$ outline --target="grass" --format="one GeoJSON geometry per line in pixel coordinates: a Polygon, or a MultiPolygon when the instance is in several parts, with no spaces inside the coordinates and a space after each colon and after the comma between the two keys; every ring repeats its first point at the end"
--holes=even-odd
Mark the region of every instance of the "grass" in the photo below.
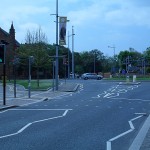
{"type": "MultiPolygon", "coordinates": [[[[105,79],[108,80],[126,80],[126,76],[117,76],[119,77],[116,76],[114,77],[105,79]]],[[[142,81],[140,80],[146,81],[150,81],[150,77],[149,76],[145,77],[144,76],[140,76],[138,77],[137,75],[136,80],[138,81],[142,81]]],[[[129,79],[132,80],[133,80],[133,76],[131,75],[129,75],[129,79]]]]}
{"type": "MultiPolygon", "coordinates": [[[[39,86],[38,88],[37,80],[31,80],[31,90],[47,90],[47,89],[52,87],[52,80],[39,80],[39,86]]],[[[19,84],[23,86],[27,89],[28,89],[28,80],[16,80],[16,84],[19,84]]],[[[14,81],[12,79],[11,81],[7,81],[7,83],[12,83],[13,85],[14,81]]]]}

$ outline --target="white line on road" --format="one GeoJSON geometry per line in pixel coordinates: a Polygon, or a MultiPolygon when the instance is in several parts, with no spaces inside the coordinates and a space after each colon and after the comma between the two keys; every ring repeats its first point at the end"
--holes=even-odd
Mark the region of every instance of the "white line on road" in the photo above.
{"type": "Polygon", "coordinates": [[[48,111],[51,110],[73,110],[71,109],[10,109],[13,110],[24,110],[22,111],[27,110],[32,110],[30,111],[34,110],[37,111],[35,110],[39,111],[42,110],[40,111],[45,110],[43,111],[48,110],[48,111]]]}
{"type": "Polygon", "coordinates": [[[113,98],[111,99],[122,100],[135,101],[139,101],[139,103],[144,102],[150,102],[150,100],[139,99],[135,99],[125,98],[113,98]]]}
{"type": "Polygon", "coordinates": [[[130,150],[139,150],[147,133],[150,127],[150,114],[149,116],[145,122],[143,126],[140,130],[138,134],[134,140],[132,144],[129,149],[130,150]]]}
{"type": "Polygon", "coordinates": [[[120,134],[115,137],[114,137],[107,141],[107,150],[111,150],[111,143],[115,140],[120,139],[118,138],[122,137],[131,132],[135,129],[132,122],[144,116],[142,115],[139,116],[134,118],[128,121],[129,125],[130,125],[130,129],[125,132],[124,132],[120,134]]]}
{"type": "Polygon", "coordinates": [[[20,134],[21,133],[26,129],[33,124],[46,121],[51,120],[57,119],[60,118],[65,117],[69,110],[73,110],[71,109],[10,109],[13,110],[65,110],[65,111],[62,115],[50,118],[48,118],[44,119],[31,122],[27,124],[19,130],[16,132],[11,134],[3,135],[5,136],[0,136],[0,139],[4,138],[9,137],[20,134]]]}

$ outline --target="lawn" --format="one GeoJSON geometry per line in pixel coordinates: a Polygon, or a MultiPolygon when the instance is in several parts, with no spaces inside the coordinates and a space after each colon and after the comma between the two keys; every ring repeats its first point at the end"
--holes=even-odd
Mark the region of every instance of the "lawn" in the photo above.
{"type": "MultiPolygon", "coordinates": [[[[40,80],[39,82],[39,86],[38,88],[37,80],[31,80],[31,90],[47,90],[47,89],[52,87],[52,80],[40,80]]],[[[28,80],[16,80],[16,84],[19,84],[23,86],[27,89],[28,89],[28,80]]],[[[12,83],[13,85],[14,81],[12,79],[11,81],[7,81],[7,83],[12,83]]]]}
{"type": "MultiPolygon", "coordinates": [[[[117,76],[110,78],[106,78],[106,80],[126,80],[127,79],[126,76],[117,76]]],[[[136,76],[136,80],[139,81],[150,81],[150,77],[148,76],[143,77],[145,76],[136,76]]],[[[133,75],[129,75],[129,79],[130,81],[133,80],[133,75]]]]}

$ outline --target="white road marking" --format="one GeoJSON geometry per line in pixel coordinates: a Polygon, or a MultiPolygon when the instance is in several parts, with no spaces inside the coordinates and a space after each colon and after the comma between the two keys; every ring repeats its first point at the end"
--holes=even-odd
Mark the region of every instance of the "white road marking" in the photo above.
{"type": "Polygon", "coordinates": [[[27,110],[34,111],[32,110],[39,111],[43,111],[48,110],[46,111],[53,110],[73,110],[71,109],[10,109],[15,111],[16,110],[24,110],[22,111],[27,110]]]}
{"type": "Polygon", "coordinates": [[[140,101],[137,103],[141,104],[143,102],[150,102],[150,100],[138,99],[125,98],[113,98],[111,99],[122,100],[135,101],[140,101]]]}
{"type": "Polygon", "coordinates": [[[150,114],[149,116],[140,130],[138,134],[131,145],[129,149],[130,150],[140,150],[140,148],[143,142],[144,138],[145,138],[148,131],[150,127],[150,114]]]}
{"type": "Polygon", "coordinates": [[[144,116],[142,115],[139,116],[134,118],[128,121],[129,125],[130,125],[130,129],[120,134],[115,137],[114,137],[107,141],[107,150],[111,150],[111,143],[116,140],[122,137],[131,132],[136,128],[134,127],[132,122],[144,116]]]}
{"type": "Polygon", "coordinates": [[[103,96],[103,98],[111,98],[118,97],[120,94],[125,93],[129,91],[135,89],[133,88],[137,88],[140,86],[136,85],[131,85],[130,87],[118,85],[116,86],[114,86],[110,88],[106,91],[102,92],[104,93],[99,94],[95,97],[91,97],[94,98],[101,98],[99,97],[103,96]]]}
{"type": "Polygon", "coordinates": [[[146,113],[133,113],[136,115],[144,115],[144,116],[148,114],[146,113]]]}
{"type": "Polygon", "coordinates": [[[21,133],[30,126],[36,123],[42,122],[50,120],[53,120],[59,118],[65,117],[69,110],[73,110],[71,109],[10,109],[13,110],[65,110],[65,111],[62,115],[50,118],[42,119],[43,120],[38,120],[31,122],[27,124],[19,130],[16,132],[11,134],[3,135],[5,136],[0,136],[0,139],[4,138],[9,137],[20,134],[21,133]]]}
{"type": "Polygon", "coordinates": [[[3,110],[5,111],[0,111],[0,113],[4,113],[8,111],[9,110],[3,110]]]}

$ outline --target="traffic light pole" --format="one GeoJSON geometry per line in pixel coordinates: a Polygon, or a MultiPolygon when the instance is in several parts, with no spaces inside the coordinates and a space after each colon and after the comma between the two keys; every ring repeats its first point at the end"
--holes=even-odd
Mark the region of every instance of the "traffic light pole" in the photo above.
{"type": "Polygon", "coordinates": [[[4,62],[3,67],[3,76],[4,74],[3,79],[3,105],[6,105],[6,77],[5,79],[6,73],[6,66],[4,62]]]}
{"type": "Polygon", "coordinates": [[[1,40],[2,45],[1,43],[0,46],[0,63],[3,63],[3,105],[6,105],[6,45],[10,43],[5,42],[7,41],[1,40]]]}
{"type": "Polygon", "coordinates": [[[6,75],[6,70],[5,57],[6,50],[6,46],[4,44],[4,57],[3,70],[3,105],[6,105],[6,77],[5,79],[6,75]]]}

